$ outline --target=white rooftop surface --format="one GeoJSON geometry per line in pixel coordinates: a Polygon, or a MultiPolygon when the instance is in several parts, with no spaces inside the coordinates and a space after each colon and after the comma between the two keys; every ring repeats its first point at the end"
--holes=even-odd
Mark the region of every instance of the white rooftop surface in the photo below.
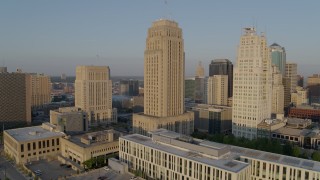
{"type": "Polygon", "coordinates": [[[177,147],[177,148],[160,143],[153,142],[151,138],[137,134],[131,134],[133,135],[129,135],[121,137],[121,138],[150,147],[156,149],[188,159],[203,163],[214,167],[226,170],[232,172],[238,172],[247,167],[248,165],[249,164],[229,159],[216,159],[201,155],[201,153],[185,150],[182,149],[177,147]]]}
{"type": "MultiPolygon", "coordinates": [[[[176,148],[170,145],[165,145],[165,143],[161,143],[155,142],[151,138],[137,134],[132,135],[124,136],[122,138],[157,149],[189,159],[207,164],[216,167],[230,171],[237,172],[246,167],[249,164],[234,160],[240,156],[246,158],[244,157],[249,157],[262,160],[291,166],[315,171],[320,172],[320,162],[287,156],[279,154],[272,153],[256,150],[223,144],[204,140],[194,139],[199,142],[199,146],[209,147],[213,149],[221,149],[225,147],[230,147],[230,153],[222,156],[219,160],[205,156],[201,155],[201,153],[184,150],[178,147],[176,148]]],[[[171,131],[167,131],[162,129],[152,132],[155,134],[159,134],[162,136],[170,137],[176,139],[179,134],[171,131]]]]}
{"type": "Polygon", "coordinates": [[[301,168],[315,171],[319,172],[320,170],[320,162],[309,160],[287,156],[279,154],[272,153],[256,150],[239,147],[235,146],[231,146],[231,154],[236,157],[236,156],[249,157],[256,159],[259,159],[265,161],[274,162],[280,164],[288,165],[293,167],[297,167],[301,168]]]}
{"type": "Polygon", "coordinates": [[[64,135],[64,133],[60,132],[52,132],[48,130],[42,128],[42,126],[32,126],[34,127],[29,127],[21,128],[6,130],[7,133],[19,142],[27,141],[31,141],[39,139],[43,139],[53,137],[59,137],[64,135]]]}

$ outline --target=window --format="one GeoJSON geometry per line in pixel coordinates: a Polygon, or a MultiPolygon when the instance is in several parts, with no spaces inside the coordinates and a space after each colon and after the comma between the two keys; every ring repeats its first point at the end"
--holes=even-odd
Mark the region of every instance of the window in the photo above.
{"type": "Polygon", "coordinates": [[[55,141],[56,140],[52,139],[52,146],[55,146],[55,141]]]}
{"type": "Polygon", "coordinates": [[[21,144],[21,152],[24,152],[24,144],[21,144]]]}

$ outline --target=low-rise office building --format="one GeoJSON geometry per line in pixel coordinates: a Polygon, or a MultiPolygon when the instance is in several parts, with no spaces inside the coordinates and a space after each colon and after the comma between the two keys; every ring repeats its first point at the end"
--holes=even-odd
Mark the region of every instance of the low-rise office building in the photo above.
{"type": "Polygon", "coordinates": [[[255,150],[233,146],[196,139],[163,129],[152,132],[152,138],[136,134],[121,137],[119,141],[119,153],[121,161],[127,163],[130,171],[139,171],[154,179],[176,179],[180,180],[203,179],[209,180],[218,179],[228,180],[267,179],[287,179],[320,179],[320,163],[314,161],[297,158],[271,153],[255,150]]]}
{"type": "Polygon", "coordinates": [[[96,158],[100,156],[106,157],[111,154],[119,152],[119,136],[123,134],[113,130],[104,130],[106,131],[101,131],[89,133],[84,134],[75,136],[67,136],[61,139],[61,155],[63,159],[73,165],[77,163],[77,167],[73,167],[76,169],[82,167],[83,162],[92,158],[96,158]]]}
{"type": "Polygon", "coordinates": [[[17,164],[23,163],[22,164],[33,161],[37,161],[39,160],[57,156],[60,152],[61,147],[60,138],[66,135],[61,132],[56,131],[54,126],[48,123],[45,123],[40,126],[36,126],[23,128],[12,129],[4,131],[4,152],[13,158],[17,164]]]}
{"type": "Polygon", "coordinates": [[[265,120],[258,124],[258,138],[270,138],[279,140],[283,142],[290,142],[302,147],[314,149],[318,149],[320,146],[320,132],[318,128],[311,129],[309,128],[312,123],[313,122],[309,119],[288,118],[284,119],[269,119],[265,120]]]}
{"type": "Polygon", "coordinates": [[[83,132],[88,130],[88,123],[87,116],[86,112],[81,110],[80,108],[74,107],[63,107],[65,108],[60,108],[55,110],[51,110],[50,113],[50,123],[57,126],[57,130],[68,133],[71,132],[83,132]]]}
{"type": "Polygon", "coordinates": [[[320,104],[312,104],[311,106],[307,105],[304,105],[293,107],[290,108],[288,114],[289,117],[295,118],[310,119],[315,122],[320,122],[320,104]]]}

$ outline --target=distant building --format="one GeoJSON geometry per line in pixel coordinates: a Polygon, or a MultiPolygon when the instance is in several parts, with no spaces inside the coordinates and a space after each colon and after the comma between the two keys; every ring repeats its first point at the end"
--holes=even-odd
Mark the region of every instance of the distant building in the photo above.
{"type": "Polygon", "coordinates": [[[6,130],[4,132],[4,152],[12,157],[17,164],[24,164],[29,162],[36,161],[43,159],[54,158],[60,153],[61,144],[60,143],[60,138],[66,135],[61,132],[55,130],[53,125],[48,124],[50,123],[45,123],[41,126],[37,126],[22,128],[6,130]]]}
{"type": "Polygon", "coordinates": [[[205,77],[204,68],[201,61],[199,61],[199,63],[196,69],[196,72],[195,77],[200,77],[201,78],[205,77]]]}
{"type": "Polygon", "coordinates": [[[117,122],[117,110],[112,108],[112,82],[110,78],[110,70],[108,66],[77,66],[76,70],[75,91],[75,106],[80,108],[86,112],[88,116],[89,124],[109,123],[113,122],[117,122]]]}
{"type": "Polygon", "coordinates": [[[222,105],[227,106],[228,102],[228,76],[226,75],[213,75],[208,78],[208,86],[207,84],[208,94],[207,103],[209,104],[222,105]]]}
{"type": "Polygon", "coordinates": [[[195,116],[195,129],[197,129],[202,132],[205,132],[211,134],[231,134],[232,132],[232,108],[227,106],[211,105],[201,104],[199,104],[191,109],[194,112],[195,116]]]}
{"type": "Polygon", "coordinates": [[[56,110],[51,110],[50,113],[50,123],[57,126],[57,130],[61,131],[66,133],[83,132],[88,130],[88,125],[87,114],[79,108],[75,107],[63,107],[65,108],[60,108],[56,110]]]}
{"type": "Polygon", "coordinates": [[[133,113],[140,113],[144,112],[144,96],[134,96],[133,98],[132,96],[133,106],[132,104],[133,113]]]}
{"type": "Polygon", "coordinates": [[[7,73],[5,68],[2,68],[2,73],[0,73],[0,125],[4,124],[5,128],[14,127],[19,124],[20,125],[24,124],[31,123],[31,113],[32,95],[32,91],[31,78],[30,74],[22,73],[7,73]]]}
{"type": "Polygon", "coordinates": [[[270,46],[271,52],[271,54],[272,64],[276,66],[281,73],[283,77],[284,75],[285,77],[286,69],[285,71],[286,65],[286,52],[284,47],[282,47],[276,43],[274,43],[270,46]]]}
{"type": "Polygon", "coordinates": [[[300,75],[297,75],[297,86],[304,87],[304,77],[300,75]]]}
{"type": "Polygon", "coordinates": [[[7,67],[0,67],[0,73],[7,73],[7,67]]]}
{"type": "Polygon", "coordinates": [[[227,59],[214,59],[216,60],[212,60],[210,65],[209,66],[209,76],[218,75],[228,75],[228,97],[232,97],[233,95],[233,65],[231,61],[227,59]]]}
{"type": "Polygon", "coordinates": [[[320,74],[315,74],[313,75],[309,77],[308,77],[307,81],[308,95],[310,104],[315,103],[316,103],[320,104],[320,74]]]}
{"type": "Polygon", "coordinates": [[[194,99],[196,103],[206,103],[206,98],[205,94],[206,88],[206,78],[202,77],[195,77],[194,84],[195,84],[194,99]]]}
{"type": "Polygon", "coordinates": [[[286,77],[290,79],[290,87],[291,93],[295,91],[296,90],[297,82],[297,64],[295,63],[287,62],[286,65],[286,77]]]}
{"type": "Polygon", "coordinates": [[[283,78],[284,94],[284,107],[288,107],[290,105],[291,101],[291,79],[287,77],[285,77],[283,78]]]}
{"type": "Polygon", "coordinates": [[[278,69],[275,65],[272,65],[273,72],[272,73],[272,107],[271,112],[274,114],[283,114],[284,110],[284,88],[282,80],[283,80],[281,72],[278,69]]]}
{"type": "Polygon", "coordinates": [[[185,72],[185,65],[184,44],[182,34],[182,30],[175,21],[163,19],[161,19],[154,22],[148,30],[146,42],[146,48],[144,56],[144,113],[137,114],[133,114],[133,132],[145,135],[150,131],[160,128],[166,128],[184,134],[190,134],[193,132],[194,120],[193,112],[186,112],[184,104],[185,72]]]}
{"type": "Polygon", "coordinates": [[[297,86],[295,92],[291,93],[291,101],[293,104],[293,105],[297,106],[304,105],[308,103],[308,90],[303,88],[304,87],[297,86]]]}
{"type": "Polygon", "coordinates": [[[194,100],[195,98],[195,80],[194,78],[192,79],[185,79],[185,98],[188,98],[194,100]]]}
{"type": "Polygon", "coordinates": [[[121,80],[120,83],[120,95],[129,96],[138,96],[139,94],[139,81],[137,80],[121,80]]]}
{"type": "Polygon", "coordinates": [[[51,81],[49,76],[42,74],[31,74],[31,79],[32,97],[32,107],[38,107],[51,102],[51,81]]]}
{"type": "Polygon", "coordinates": [[[316,122],[320,123],[320,105],[318,104],[312,104],[311,106],[309,105],[303,105],[295,107],[291,107],[289,110],[288,116],[291,117],[295,118],[310,119],[315,122],[316,122]]]}

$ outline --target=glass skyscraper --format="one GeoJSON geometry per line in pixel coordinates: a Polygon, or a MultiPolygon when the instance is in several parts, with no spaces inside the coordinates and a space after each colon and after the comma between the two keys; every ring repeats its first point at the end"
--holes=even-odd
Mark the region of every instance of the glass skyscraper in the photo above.
{"type": "Polygon", "coordinates": [[[276,65],[279,69],[283,76],[285,76],[286,57],[286,54],[285,49],[286,48],[282,47],[276,43],[274,43],[270,46],[271,52],[272,64],[276,65]]]}

